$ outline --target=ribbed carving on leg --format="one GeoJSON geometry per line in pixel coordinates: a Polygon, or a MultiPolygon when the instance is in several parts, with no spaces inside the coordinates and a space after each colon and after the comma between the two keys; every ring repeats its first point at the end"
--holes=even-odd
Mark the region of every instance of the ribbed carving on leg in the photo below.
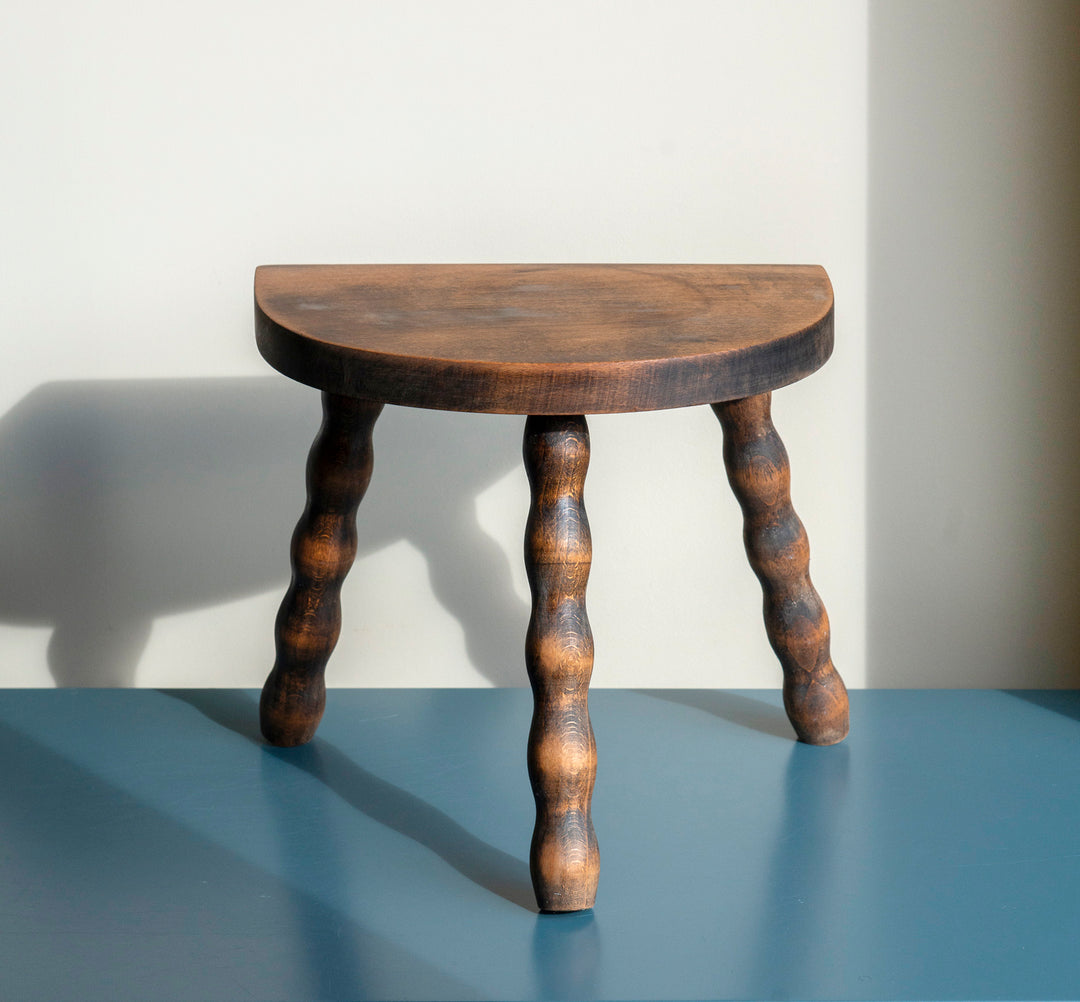
{"type": "Polygon", "coordinates": [[[341,631],[340,590],[356,553],[355,514],[369,483],[373,466],[372,430],[383,404],[323,393],[323,423],[310,451],[307,466],[307,504],[291,539],[292,578],[275,624],[276,661],[262,691],[260,710],[262,734],[271,744],[286,746],[300,745],[313,737],[325,707],[324,669],[341,631]]]}
{"type": "Polygon", "coordinates": [[[590,812],[596,765],[596,748],[588,711],[588,689],[593,663],[593,642],[585,605],[585,592],[591,561],[591,538],[583,500],[584,481],[589,459],[588,431],[584,417],[529,417],[525,426],[524,457],[532,498],[525,539],[525,559],[532,595],[532,614],[526,639],[526,663],[534,697],[534,711],[528,746],[528,767],[536,804],[536,819],[529,866],[540,909],[553,912],[582,910],[593,906],[599,870],[599,854],[590,812]]]}
{"type": "Polygon", "coordinates": [[[848,732],[848,700],[844,683],[831,662],[829,621],[826,610],[809,577],[809,547],[807,534],[790,501],[790,469],[786,450],[770,418],[771,393],[713,405],[724,432],[724,457],[729,481],[743,512],[744,539],[749,561],[763,588],[766,632],[784,671],[784,703],[799,740],[824,746],[842,740],[848,732]]]}

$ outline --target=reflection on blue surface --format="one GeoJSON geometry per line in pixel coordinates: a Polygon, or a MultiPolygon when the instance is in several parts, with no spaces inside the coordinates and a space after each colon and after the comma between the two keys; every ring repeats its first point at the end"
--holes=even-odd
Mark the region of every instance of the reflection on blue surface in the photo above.
{"type": "Polygon", "coordinates": [[[532,955],[537,997],[547,999],[586,999],[597,998],[602,962],[599,926],[594,911],[561,915],[541,914],[536,917],[532,942],[532,955]]]}
{"type": "Polygon", "coordinates": [[[528,893],[527,855],[534,811],[523,756],[531,708],[527,690],[334,691],[318,740],[304,749],[273,750],[258,743],[255,693],[71,690],[0,692],[0,889],[0,961],[5,999],[459,998],[1066,998],[1080,995],[1080,697],[1076,694],[852,692],[854,731],[845,745],[821,749],[796,744],[784,730],[778,694],[595,692],[591,701],[600,757],[594,813],[603,858],[596,910],[569,916],[538,915],[528,893]]]}
{"type": "Polygon", "coordinates": [[[836,956],[832,950],[822,948],[842,920],[842,843],[840,836],[846,821],[846,805],[850,774],[850,749],[844,744],[826,749],[793,742],[787,759],[782,790],[770,791],[781,799],[780,817],[768,864],[766,880],[757,905],[763,919],[754,943],[754,966],[749,972],[749,984],[767,986],[770,998],[797,998],[804,983],[826,980],[836,956]]]}

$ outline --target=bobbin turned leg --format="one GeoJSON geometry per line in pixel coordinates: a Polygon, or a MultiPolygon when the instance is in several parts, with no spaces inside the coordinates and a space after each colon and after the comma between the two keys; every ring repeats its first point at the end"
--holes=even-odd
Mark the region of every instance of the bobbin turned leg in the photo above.
{"type": "Polygon", "coordinates": [[[273,745],[293,746],[312,739],[325,707],[324,669],[340,633],[340,589],[356,553],[355,513],[370,481],[372,466],[372,430],[383,404],[323,393],[323,423],[309,453],[307,468],[307,504],[293,534],[291,548],[292,580],[278,612],[275,628],[276,661],[261,693],[260,712],[262,734],[273,745]]]}
{"type": "Polygon", "coordinates": [[[784,670],[784,707],[800,741],[823,746],[841,741],[848,733],[848,700],[845,685],[831,662],[829,624],[826,610],[809,577],[809,546],[806,532],[790,502],[790,470],[786,451],[772,423],[770,414],[771,394],[767,393],[712,405],[723,429],[725,464],[729,481],[744,514],[744,539],[749,561],[763,588],[766,632],[784,670]]]}
{"type": "Polygon", "coordinates": [[[596,749],[588,711],[588,688],[593,664],[593,643],[585,606],[585,590],[591,562],[591,539],[583,501],[584,481],[589,459],[588,429],[584,417],[532,417],[526,421],[523,454],[533,497],[525,536],[525,561],[532,594],[532,613],[526,640],[526,663],[534,697],[534,711],[528,745],[528,767],[536,804],[536,818],[529,864],[539,909],[563,913],[591,908],[594,903],[600,858],[589,811],[596,769],[596,749]]]}

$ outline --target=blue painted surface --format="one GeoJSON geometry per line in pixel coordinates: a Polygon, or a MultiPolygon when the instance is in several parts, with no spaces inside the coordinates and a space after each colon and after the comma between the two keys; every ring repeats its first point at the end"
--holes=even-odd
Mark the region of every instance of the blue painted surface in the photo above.
{"type": "Polygon", "coordinates": [[[0,998],[7,999],[979,999],[1080,998],[1080,693],[890,691],[852,692],[853,733],[844,745],[822,750],[793,742],[775,692],[595,691],[590,702],[601,758],[593,808],[603,863],[597,908],[579,916],[539,916],[532,902],[526,861],[533,807],[523,757],[531,707],[526,690],[335,690],[316,742],[285,752],[258,743],[255,693],[231,691],[0,691],[0,998]]]}

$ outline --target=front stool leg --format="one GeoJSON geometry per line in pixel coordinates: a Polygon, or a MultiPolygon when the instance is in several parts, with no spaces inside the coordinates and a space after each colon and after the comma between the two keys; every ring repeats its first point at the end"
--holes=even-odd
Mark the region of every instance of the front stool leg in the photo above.
{"type": "Polygon", "coordinates": [[[571,912],[593,907],[599,871],[599,853],[589,810],[596,771],[596,748],[588,710],[588,689],[593,663],[593,641],[585,606],[585,590],[591,563],[591,538],[582,496],[589,457],[589,436],[584,416],[527,418],[523,451],[532,497],[525,538],[525,562],[532,595],[532,613],[526,639],[526,664],[534,696],[534,710],[528,745],[528,765],[536,806],[536,820],[530,854],[530,870],[538,904],[544,912],[571,912]]]}
{"type": "Polygon", "coordinates": [[[790,471],[787,453],[770,417],[771,393],[713,404],[724,433],[724,459],[729,481],[744,514],[744,539],[749,561],[763,588],[766,632],[784,671],[784,706],[800,741],[824,746],[841,741],[849,733],[848,693],[831,660],[829,623],[826,610],[809,577],[809,538],[790,501],[790,471]]]}
{"type": "Polygon", "coordinates": [[[293,534],[291,546],[292,580],[278,612],[275,628],[276,661],[261,693],[260,712],[262,734],[272,745],[287,746],[301,745],[313,738],[325,706],[324,669],[341,631],[340,589],[355,557],[357,544],[355,524],[356,511],[370,481],[373,463],[372,430],[383,404],[323,392],[323,423],[309,453],[307,468],[307,504],[293,534]]]}

